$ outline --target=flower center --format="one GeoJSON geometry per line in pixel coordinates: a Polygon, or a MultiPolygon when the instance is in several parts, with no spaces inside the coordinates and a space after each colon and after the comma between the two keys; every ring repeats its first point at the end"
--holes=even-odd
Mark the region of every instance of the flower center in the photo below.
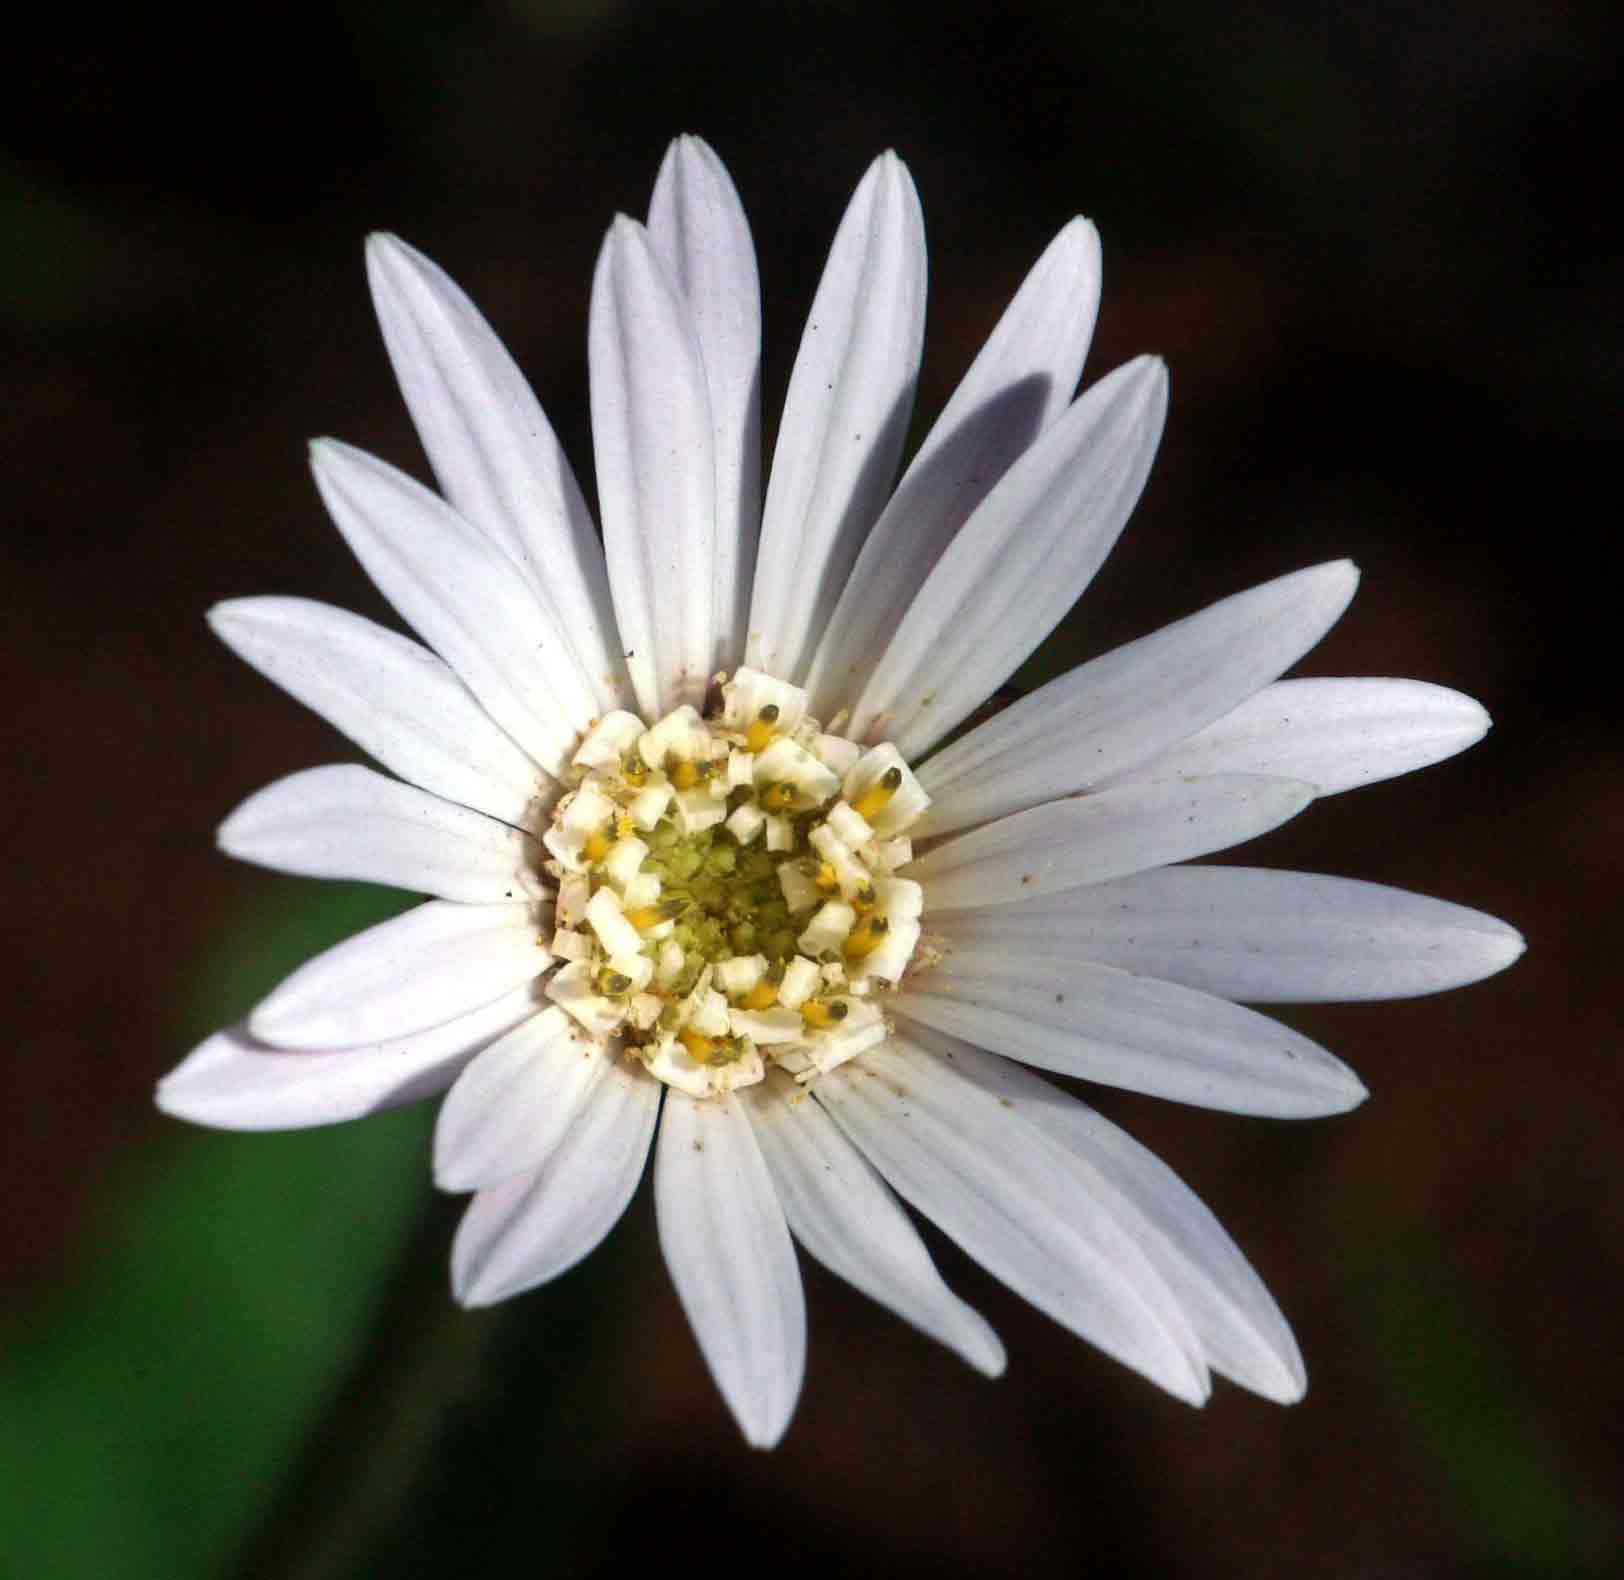
{"type": "Polygon", "coordinates": [[[875,997],[899,982],[920,938],[921,886],[894,873],[913,857],[906,831],[929,800],[893,745],[864,748],[809,719],[803,690],[743,668],[721,686],[721,711],[706,719],[686,704],[650,725],[628,712],[609,713],[591,728],[573,759],[574,787],[558,802],[543,838],[558,891],[552,953],[565,962],[549,981],[546,994],[597,1037],[614,1038],[658,1079],[700,1098],[760,1081],[773,1063],[806,1082],[884,1039],[887,1027],[875,997]]]}

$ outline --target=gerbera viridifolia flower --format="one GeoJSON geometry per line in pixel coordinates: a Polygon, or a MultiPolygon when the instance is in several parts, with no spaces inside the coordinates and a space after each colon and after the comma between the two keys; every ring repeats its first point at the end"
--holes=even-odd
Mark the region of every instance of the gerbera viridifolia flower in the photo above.
{"type": "Polygon", "coordinates": [[[439,269],[394,238],[373,238],[367,258],[384,336],[440,491],[330,440],[314,448],[320,493],[365,568],[427,648],[354,615],[293,598],[248,598],[214,610],[214,627],[236,651],[347,734],[395,778],[353,765],[297,773],[249,799],[220,831],[231,854],[296,873],[391,883],[432,898],[313,960],[160,1083],[160,1106],[201,1123],[248,1129],[334,1123],[449,1088],[434,1136],[436,1181],[475,1194],[452,1247],[457,1298],[484,1305],[547,1281],[587,1254],[629,1203],[655,1135],[654,1200],[665,1259],[712,1373],[750,1443],[772,1445],[787,1426],[802,1379],[806,1326],[792,1237],[817,1259],[991,1376],[1005,1365],[998,1339],[942,1282],[901,1203],[917,1208],[1027,1300],[1181,1398],[1199,1404],[1214,1370],[1273,1400],[1298,1398],[1305,1376],[1290,1329],[1239,1251],[1179,1179],[1100,1115],[1028,1067],[1243,1113],[1302,1117],[1350,1108],[1365,1090],[1329,1052],[1237,1002],[1378,998],[1450,988],[1501,969],[1521,948],[1514,931],[1475,911],[1348,879],[1185,863],[1278,826],[1314,798],[1439,761],[1483,734],[1483,710],[1445,689],[1394,680],[1279,680],[1343,612],[1357,577],[1344,561],[1279,577],[1077,669],[941,747],[1083,593],[1136,503],[1162,430],[1167,378],[1154,358],[1132,361],[1074,397],[1099,300],[1098,238],[1075,219],[1041,256],[893,491],[922,345],[926,253],[917,198],[902,163],[886,154],[864,176],[836,236],[793,369],[763,504],[758,483],[760,298],[750,233],[730,178],[705,144],[682,138],[662,165],[648,223],[614,222],[595,279],[588,350],[603,550],[565,457],[524,379],[473,305],[439,269]]]}

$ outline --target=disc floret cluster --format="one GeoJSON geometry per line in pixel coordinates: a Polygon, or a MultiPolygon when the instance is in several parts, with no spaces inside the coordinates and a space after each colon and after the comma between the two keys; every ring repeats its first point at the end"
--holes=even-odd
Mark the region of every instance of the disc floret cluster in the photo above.
{"type": "Polygon", "coordinates": [[[616,1039],[658,1079],[697,1098],[759,1083],[773,1064],[808,1082],[884,1040],[889,1030],[877,998],[900,981],[920,942],[921,885],[895,873],[914,857],[907,831],[930,801],[893,744],[865,748],[808,717],[805,691],[746,667],[719,684],[720,707],[705,717],[685,703],[650,725],[628,711],[609,712],[591,727],[571,761],[573,786],[554,808],[542,839],[558,892],[550,953],[565,962],[546,986],[547,995],[593,1036],[616,1039]]]}

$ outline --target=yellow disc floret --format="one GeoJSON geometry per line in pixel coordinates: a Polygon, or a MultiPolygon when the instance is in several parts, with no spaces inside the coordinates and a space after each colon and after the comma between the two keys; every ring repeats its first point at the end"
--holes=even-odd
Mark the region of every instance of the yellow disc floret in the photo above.
{"type": "Polygon", "coordinates": [[[800,1013],[807,1026],[820,1030],[830,1029],[846,1018],[849,1013],[849,1006],[842,1000],[829,1000],[809,999],[801,1007],[800,1013]]]}
{"type": "Polygon", "coordinates": [[[891,767],[853,803],[853,810],[861,817],[871,823],[889,803],[902,783],[902,772],[899,768],[891,767]]]}
{"type": "Polygon", "coordinates": [[[753,754],[759,754],[771,743],[777,733],[775,726],[782,710],[775,704],[768,704],[762,708],[745,732],[744,749],[753,754]]]}

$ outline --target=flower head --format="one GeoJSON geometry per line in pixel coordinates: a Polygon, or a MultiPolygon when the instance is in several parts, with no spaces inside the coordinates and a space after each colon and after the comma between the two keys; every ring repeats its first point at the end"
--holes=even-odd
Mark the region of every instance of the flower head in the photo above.
{"type": "Polygon", "coordinates": [[[1215,1370],[1274,1400],[1296,1399],[1305,1377],[1289,1328],[1239,1251],[1181,1181],[1121,1131],[1033,1068],[1235,1112],[1304,1117],[1353,1107],[1365,1090],[1330,1053],[1240,1003],[1376,998],[1439,991],[1502,969],[1522,948],[1514,931],[1475,911],[1352,880],[1188,862],[1276,827],[1320,796],[1420,767],[1471,744],[1488,722],[1470,699],[1413,681],[1278,679],[1342,614],[1358,578],[1345,561],[1283,575],[1096,660],[964,729],[1087,587],[1137,502],[1161,434],[1168,381],[1156,359],[1133,360],[1074,397],[1098,305],[1098,238],[1074,219],[1043,254],[894,488],[922,346],[926,256],[917,195],[893,154],[873,163],[843,218],[801,340],[763,500],[759,467],[760,304],[751,236],[730,177],[704,143],[684,137],[667,154],[646,225],[618,218],[597,264],[590,327],[592,420],[603,539],[532,391],[474,306],[436,266],[394,238],[374,237],[367,258],[383,333],[440,491],[331,440],[312,451],[321,497],[366,570],[427,647],[340,610],[292,598],[241,599],[212,611],[222,639],[390,770],[338,765],[295,774],[250,798],[220,830],[230,854],[296,873],[382,881],[432,898],[311,961],[159,1084],[160,1107],[201,1123],[254,1130],[335,1122],[443,1091],[433,1166],[443,1188],[474,1192],[451,1253],[457,1297],[484,1305],[546,1281],[587,1255],[625,1210],[652,1147],[660,1244],[711,1371],[750,1442],[769,1447],[787,1426],[801,1382],[806,1328],[792,1237],[817,1259],[991,1376],[1004,1366],[999,1340],[942,1282],[901,1204],[909,1203],[1040,1309],[1181,1398],[1200,1404],[1215,1370]]]}

